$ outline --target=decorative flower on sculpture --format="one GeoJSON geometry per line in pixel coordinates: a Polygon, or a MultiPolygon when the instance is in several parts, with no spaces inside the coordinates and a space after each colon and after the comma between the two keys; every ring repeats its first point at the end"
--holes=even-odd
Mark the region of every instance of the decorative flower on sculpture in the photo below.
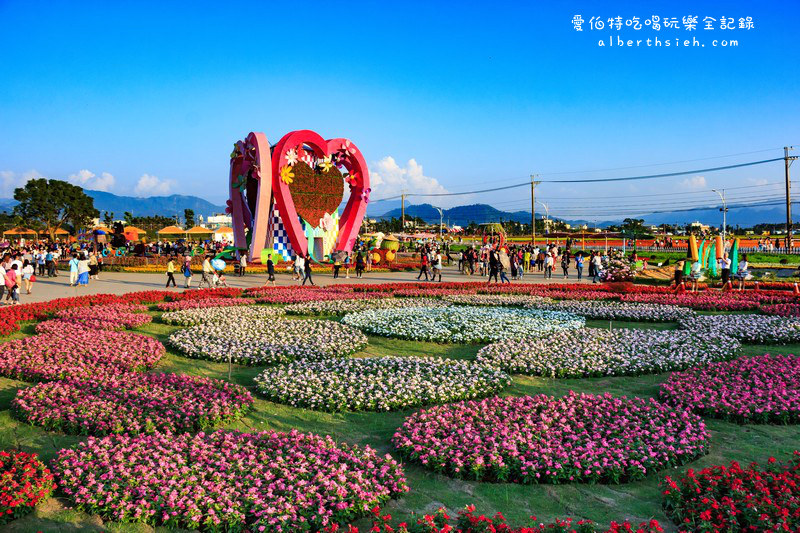
{"type": "Polygon", "coordinates": [[[329,213],[325,213],[325,214],[320,220],[320,224],[323,230],[330,231],[334,226],[335,222],[329,213]]]}
{"type": "Polygon", "coordinates": [[[333,168],[334,164],[333,165],[332,157],[329,155],[321,159],[318,165],[322,168],[323,172],[328,172],[333,168]]]}
{"type": "Polygon", "coordinates": [[[298,161],[298,154],[296,149],[292,148],[286,152],[286,160],[288,165],[290,166],[294,166],[298,161]]]}
{"type": "Polygon", "coordinates": [[[280,177],[283,182],[287,184],[291,184],[295,175],[292,171],[292,168],[289,166],[285,166],[281,168],[280,177]]]}

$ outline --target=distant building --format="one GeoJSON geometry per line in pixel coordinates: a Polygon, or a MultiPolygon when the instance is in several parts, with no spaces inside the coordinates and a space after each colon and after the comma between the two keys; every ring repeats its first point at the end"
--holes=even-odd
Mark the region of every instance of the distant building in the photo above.
{"type": "Polygon", "coordinates": [[[696,221],[689,224],[689,228],[693,231],[707,232],[710,230],[710,226],[708,225],[703,224],[698,221],[696,221]]]}
{"type": "Polygon", "coordinates": [[[218,228],[224,226],[232,226],[232,216],[228,214],[215,214],[208,217],[206,221],[208,228],[218,228]]]}

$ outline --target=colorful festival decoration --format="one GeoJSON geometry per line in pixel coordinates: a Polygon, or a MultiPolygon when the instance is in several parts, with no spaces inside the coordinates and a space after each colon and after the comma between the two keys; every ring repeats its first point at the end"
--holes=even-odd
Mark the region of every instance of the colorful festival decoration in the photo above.
{"type": "Polygon", "coordinates": [[[247,248],[250,261],[262,261],[274,253],[287,261],[294,254],[310,254],[317,262],[336,251],[351,251],[363,220],[370,193],[368,168],[362,154],[350,140],[342,138],[326,140],[311,130],[299,130],[287,134],[272,148],[263,133],[251,133],[243,140],[235,143],[230,166],[230,197],[227,210],[232,216],[235,246],[247,248]],[[349,188],[349,199],[341,214],[338,209],[343,200],[345,185],[349,188]]]}

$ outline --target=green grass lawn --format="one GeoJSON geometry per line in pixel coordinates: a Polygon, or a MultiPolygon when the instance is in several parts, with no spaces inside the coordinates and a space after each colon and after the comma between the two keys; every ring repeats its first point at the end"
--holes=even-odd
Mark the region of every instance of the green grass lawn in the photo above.
{"type": "MultiPolygon", "coordinates": [[[[404,517],[435,510],[443,505],[452,510],[474,503],[483,514],[501,511],[513,522],[523,524],[531,514],[544,521],[567,516],[590,519],[605,524],[616,519],[645,520],[656,517],[668,531],[673,528],[661,511],[658,484],[664,474],[677,475],[689,468],[697,468],[736,460],[744,462],[763,461],[772,455],[785,457],[800,446],[800,426],[738,425],[708,419],[712,437],[710,454],[683,468],[652,475],[643,481],[621,485],[591,485],[583,484],[531,486],[469,482],[433,474],[413,464],[404,464],[411,491],[401,499],[392,502],[386,507],[393,516],[404,517]]],[[[384,453],[391,453],[391,435],[410,411],[390,413],[323,413],[288,407],[257,399],[254,410],[245,418],[226,427],[243,431],[296,429],[334,436],[338,440],[371,446],[384,453]]],[[[555,380],[515,375],[514,384],[503,393],[509,395],[542,394],[562,395],[569,391],[648,397],[654,397],[667,374],[650,376],[555,380]]],[[[53,458],[59,449],[79,442],[83,438],[47,432],[16,421],[10,413],[10,404],[17,390],[28,384],[0,377],[0,449],[17,448],[38,453],[45,461],[53,458]]],[[[71,509],[69,501],[57,495],[28,516],[7,525],[2,530],[19,532],[40,531],[154,531],[150,526],[106,523],[99,518],[71,509]]],[[[428,355],[447,358],[472,359],[480,347],[476,345],[446,345],[369,337],[369,345],[359,356],[397,355],[410,357],[428,355]]],[[[228,380],[228,365],[186,358],[170,351],[155,371],[203,375],[228,380]]],[[[260,368],[233,365],[230,379],[252,389],[252,381],[260,368]]],[[[743,354],[782,353],[800,353],[800,345],[775,347],[745,346],[743,354]]],[[[155,322],[138,330],[163,340],[177,328],[155,322]]],[[[611,327],[636,327],[667,329],[675,325],[614,322],[611,327]]],[[[606,321],[587,321],[589,327],[610,327],[606,321]]],[[[25,327],[23,332],[32,333],[32,327],[25,327]]]]}

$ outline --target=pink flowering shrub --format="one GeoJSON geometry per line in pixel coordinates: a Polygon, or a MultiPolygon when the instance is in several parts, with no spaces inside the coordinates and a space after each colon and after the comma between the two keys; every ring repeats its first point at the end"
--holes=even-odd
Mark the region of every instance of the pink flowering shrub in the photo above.
{"type": "Polygon", "coordinates": [[[762,305],[760,309],[765,314],[787,317],[800,317],[800,304],[794,303],[784,303],[782,304],[774,304],[762,305]]]}
{"type": "Polygon", "coordinates": [[[674,409],[651,399],[570,393],[560,399],[544,395],[517,397],[496,397],[478,401],[468,401],[424,409],[409,416],[393,436],[393,443],[403,456],[428,468],[454,477],[487,481],[526,483],[607,482],[620,483],[641,479],[651,472],[688,462],[707,452],[709,435],[701,418],[686,411],[674,409]]]}
{"type": "Polygon", "coordinates": [[[793,355],[768,355],[741,358],[730,361],[715,363],[672,374],[660,389],[660,397],[669,404],[692,410],[698,414],[743,423],[776,423],[787,424],[800,422],[800,358],[793,355]]]}
{"type": "MultiPolygon", "coordinates": [[[[119,304],[100,305],[102,306],[80,307],[59,311],[56,315],[54,327],[64,323],[81,325],[93,330],[104,329],[132,329],[151,322],[153,318],[146,313],[147,307],[143,305],[119,304]]],[[[45,330],[49,331],[45,325],[45,330]]]]}
{"type": "Polygon", "coordinates": [[[185,299],[169,302],[159,303],[156,308],[160,311],[173,311],[209,307],[229,307],[243,305],[249,305],[253,304],[253,300],[239,297],[230,297],[228,298],[205,298],[185,299]]]}
{"type": "Polygon", "coordinates": [[[62,449],[52,465],[62,491],[74,500],[80,510],[111,520],[210,531],[280,531],[319,530],[332,524],[347,523],[368,514],[370,509],[409,490],[400,465],[389,456],[379,456],[373,449],[336,443],[332,438],[297,432],[266,432],[251,434],[221,431],[178,435],[157,433],[137,436],[113,435],[101,438],[90,437],[72,449],[62,449]]]}
{"type": "Polygon", "coordinates": [[[165,373],[161,374],[122,374],[97,380],[65,380],[42,383],[19,391],[11,404],[15,415],[28,423],[63,433],[103,435],[111,433],[127,433],[132,435],[157,431],[190,432],[212,429],[243,416],[253,404],[253,398],[244,387],[214,379],[165,373]]]}
{"type": "Polygon", "coordinates": [[[93,378],[153,368],[165,354],[165,348],[157,339],[136,333],[109,331],[93,331],[81,326],[62,324],[57,335],[41,334],[4,343],[4,355],[0,360],[0,375],[27,381],[45,381],[72,378],[93,378]]]}

